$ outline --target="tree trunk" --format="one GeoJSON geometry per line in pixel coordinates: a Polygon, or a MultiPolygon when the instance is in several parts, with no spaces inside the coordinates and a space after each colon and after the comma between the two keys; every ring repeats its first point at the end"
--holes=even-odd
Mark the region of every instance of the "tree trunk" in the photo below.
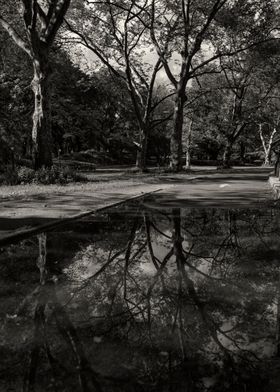
{"type": "Polygon", "coordinates": [[[146,171],[147,167],[147,133],[147,128],[144,128],[140,130],[140,147],[138,151],[137,152],[137,160],[136,165],[139,170],[143,172],[146,171]]]}
{"type": "Polygon", "coordinates": [[[232,151],[232,142],[228,141],[227,141],[224,152],[223,156],[223,160],[222,165],[224,168],[230,168],[230,162],[232,151]]]}
{"type": "Polygon", "coordinates": [[[245,144],[242,140],[240,143],[240,158],[243,163],[245,160],[245,155],[246,149],[245,144]]]}
{"type": "Polygon", "coordinates": [[[187,127],[186,144],[186,167],[185,165],[186,170],[189,170],[191,167],[190,163],[191,159],[191,150],[190,152],[191,144],[191,138],[192,124],[192,120],[190,120],[190,123],[188,129],[187,127]]]}
{"type": "Polygon", "coordinates": [[[276,152],[275,155],[276,153],[276,160],[274,166],[274,176],[278,177],[279,179],[280,177],[280,152],[276,152]]]}
{"type": "Polygon", "coordinates": [[[273,129],[273,131],[270,136],[266,144],[266,141],[263,133],[262,124],[259,124],[259,132],[263,147],[264,151],[265,159],[263,165],[264,166],[270,166],[271,162],[271,150],[273,142],[274,137],[276,132],[276,128],[273,129]]]}
{"type": "Polygon", "coordinates": [[[170,153],[171,151],[170,160],[170,167],[173,172],[179,172],[182,168],[182,134],[184,118],[183,113],[184,115],[184,105],[185,99],[183,93],[178,93],[175,100],[174,115],[173,119],[174,123],[170,143],[170,153]]]}
{"type": "Polygon", "coordinates": [[[270,166],[270,155],[269,151],[266,151],[265,153],[265,157],[264,161],[263,166],[268,167],[266,166],[270,166]]]}
{"type": "Polygon", "coordinates": [[[33,129],[32,130],[32,153],[34,169],[37,170],[42,167],[52,167],[51,134],[50,104],[49,89],[50,68],[46,56],[46,58],[39,60],[34,60],[33,66],[34,70],[34,75],[32,83],[32,88],[34,95],[33,129]]]}

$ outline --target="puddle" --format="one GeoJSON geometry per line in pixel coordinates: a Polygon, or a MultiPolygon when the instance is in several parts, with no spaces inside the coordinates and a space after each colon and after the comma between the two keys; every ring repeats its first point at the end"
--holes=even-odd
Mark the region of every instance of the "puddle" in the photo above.
{"type": "Polygon", "coordinates": [[[280,211],[276,209],[154,208],[148,202],[135,202],[99,215],[90,216],[57,229],[2,248],[0,254],[0,391],[94,391],[115,392],[158,391],[169,392],[192,391],[276,391],[280,384],[278,355],[280,354],[280,290],[279,229],[280,211]]]}

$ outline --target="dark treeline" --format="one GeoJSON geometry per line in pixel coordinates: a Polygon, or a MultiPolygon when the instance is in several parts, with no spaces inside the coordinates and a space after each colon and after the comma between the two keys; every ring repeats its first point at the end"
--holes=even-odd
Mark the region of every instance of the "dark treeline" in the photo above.
{"type": "Polygon", "coordinates": [[[218,0],[193,2],[164,0],[160,2],[128,0],[122,2],[102,1],[95,4],[81,0],[72,2],[65,0],[55,1],[24,0],[13,2],[1,1],[0,26],[0,115],[1,165],[4,170],[9,165],[33,166],[35,170],[55,164],[57,159],[72,159],[100,164],[136,164],[141,171],[149,165],[169,165],[172,171],[178,171],[194,162],[207,162],[229,167],[234,163],[249,163],[270,164],[273,156],[273,147],[277,142],[279,130],[279,63],[280,50],[277,23],[280,9],[274,1],[236,1],[218,0]]]}

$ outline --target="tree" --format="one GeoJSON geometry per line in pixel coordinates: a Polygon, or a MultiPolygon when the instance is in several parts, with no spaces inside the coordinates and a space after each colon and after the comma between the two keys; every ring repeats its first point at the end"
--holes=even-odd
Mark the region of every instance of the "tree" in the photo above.
{"type": "Polygon", "coordinates": [[[214,76],[204,75],[201,79],[202,87],[196,87],[201,94],[197,111],[196,121],[200,122],[202,136],[197,135],[198,142],[210,132],[223,149],[222,166],[226,168],[230,167],[232,155],[238,139],[240,142],[240,158],[244,161],[246,148],[252,150],[260,147],[259,140],[260,135],[255,135],[260,123],[267,123],[274,127],[278,119],[272,113],[279,113],[275,105],[279,87],[279,73],[277,64],[279,59],[279,50],[275,44],[270,50],[266,44],[265,54],[263,46],[252,49],[230,58],[221,60],[219,67],[221,73],[214,76]]]}
{"type": "Polygon", "coordinates": [[[264,154],[264,158],[263,165],[268,167],[271,163],[272,153],[272,149],[274,140],[279,134],[279,130],[280,116],[279,114],[280,96],[275,95],[273,98],[273,92],[278,95],[279,91],[279,88],[276,88],[268,98],[265,107],[261,108],[260,113],[257,113],[257,117],[254,124],[258,127],[258,131],[262,146],[264,154]]]}
{"type": "Polygon", "coordinates": [[[52,60],[54,72],[53,71],[52,108],[52,130],[54,145],[54,152],[64,154],[72,154],[77,158],[94,160],[95,163],[102,162],[133,163],[135,148],[132,141],[138,135],[137,124],[126,87],[123,81],[110,74],[106,68],[101,69],[93,74],[86,74],[69,59],[69,55],[63,51],[59,50],[52,60]],[[60,73],[62,68],[65,73],[60,73]]]}
{"type": "Polygon", "coordinates": [[[254,95],[255,95],[254,99],[260,103],[260,97],[263,92],[267,91],[262,103],[262,105],[259,104],[254,116],[254,124],[260,138],[264,154],[264,166],[270,165],[271,161],[272,149],[273,143],[279,131],[280,112],[280,96],[279,91],[280,83],[279,70],[280,49],[279,45],[275,44],[259,48],[258,55],[259,71],[257,75],[258,88],[254,95]]]}
{"type": "Polygon", "coordinates": [[[120,3],[108,0],[98,2],[82,2],[82,4],[78,4],[74,13],[67,24],[70,32],[75,34],[78,38],[77,42],[94,53],[98,60],[107,67],[110,72],[125,82],[129,93],[137,122],[139,130],[139,144],[137,140],[134,144],[139,146],[139,153],[137,165],[141,170],[145,170],[146,165],[147,143],[154,109],[153,100],[153,96],[157,75],[161,67],[161,61],[157,56],[153,56],[153,61],[145,61],[140,57],[146,55],[151,44],[147,41],[147,15],[146,7],[148,2],[129,0],[120,3]],[[87,23],[80,23],[86,18],[87,23]]]}
{"type": "Polygon", "coordinates": [[[29,87],[32,76],[28,56],[24,57],[20,48],[15,45],[10,45],[9,35],[4,31],[0,35],[0,56],[1,60],[0,65],[0,80],[1,84],[0,93],[0,125],[1,131],[0,138],[2,147],[6,146],[9,151],[9,155],[14,154],[15,158],[25,155],[24,151],[30,143],[31,135],[30,129],[32,125],[31,121],[32,105],[32,93],[29,87]]]}
{"type": "Polygon", "coordinates": [[[216,72],[215,65],[218,59],[230,57],[265,39],[271,30],[271,24],[269,32],[266,25],[267,17],[272,12],[270,1],[265,4],[261,1],[253,2],[237,0],[233,2],[225,0],[199,1],[193,2],[188,0],[172,1],[166,0],[159,3],[153,0],[151,6],[151,20],[150,27],[151,39],[163,64],[166,74],[175,90],[173,125],[173,129],[171,137],[171,160],[170,165],[172,170],[177,171],[182,168],[182,134],[184,115],[184,109],[188,96],[185,90],[192,79],[198,79],[201,75],[216,72]],[[176,68],[171,64],[176,62],[176,68]]]}
{"type": "Polygon", "coordinates": [[[14,28],[13,24],[13,20],[7,20],[5,16],[4,11],[0,16],[0,23],[17,45],[28,55],[31,60],[33,68],[33,73],[32,88],[34,95],[34,106],[32,136],[32,149],[34,168],[37,169],[44,166],[48,167],[52,166],[51,135],[50,107],[49,88],[51,72],[51,65],[49,61],[50,50],[70,4],[70,0],[52,0],[48,3],[38,0],[22,0],[17,6],[18,10],[22,6],[25,37],[14,28]]]}
{"type": "MultiPolygon", "coordinates": [[[[233,146],[240,137],[256,120],[259,116],[263,117],[267,106],[275,94],[278,87],[279,79],[277,68],[275,70],[275,64],[276,60],[279,56],[279,51],[274,46],[272,51],[267,48],[265,57],[259,53],[261,49],[255,48],[246,53],[242,53],[221,63],[221,67],[226,81],[226,92],[232,101],[230,108],[227,112],[227,125],[223,132],[226,140],[223,158],[223,167],[230,167],[230,160],[233,146]]],[[[265,46],[269,49],[269,44],[265,46]]]]}
{"type": "Polygon", "coordinates": [[[263,147],[264,151],[264,156],[265,154],[264,161],[264,166],[268,166],[270,165],[272,146],[273,140],[275,135],[277,131],[276,128],[273,128],[273,130],[270,134],[267,141],[264,135],[263,126],[263,124],[259,124],[259,132],[263,147]]]}
{"type": "MultiPolygon", "coordinates": [[[[105,69],[101,69],[93,74],[85,73],[65,48],[55,44],[51,48],[49,60],[52,65],[52,87],[50,93],[50,99],[52,103],[51,128],[52,144],[52,153],[56,156],[73,152],[75,159],[88,159],[92,162],[96,163],[100,162],[104,163],[108,162],[133,163],[135,154],[135,148],[132,141],[138,136],[137,124],[126,87],[122,79],[117,78],[105,69]]],[[[13,150],[15,157],[15,162],[20,165],[30,166],[31,152],[32,145],[30,129],[32,125],[31,115],[33,107],[33,95],[29,85],[32,79],[32,70],[27,56],[23,58],[21,49],[9,41],[7,33],[3,32],[0,49],[0,79],[1,83],[0,92],[0,126],[1,152],[3,163],[11,163],[11,155],[13,150]]],[[[6,166],[2,166],[5,171],[6,166]]]]}

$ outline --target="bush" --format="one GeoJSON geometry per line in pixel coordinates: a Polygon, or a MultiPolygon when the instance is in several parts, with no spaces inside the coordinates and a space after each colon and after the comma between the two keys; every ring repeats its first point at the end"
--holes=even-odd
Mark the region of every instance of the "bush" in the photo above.
{"type": "Polygon", "coordinates": [[[0,176],[0,184],[6,185],[29,184],[33,183],[46,185],[53,184],[58,184],[63,185],[72,182],[79,182],[84,181],[87,179],[81,175],[77,174],[72,168],[66,167],[61,168],[56,166],[49,168],[42,168],[37,171],[24,166],[14,169],[8,167],[0,176]]]}
{"type": "Polygon", "coordinates": [[[35,175],[35,171],[32,169],[28,167],[22,166],[23,167],[19,167],[17,171],[18,181],[20,183],[32,183],[34,179],[35,175]]]}
{"type": "Polygon", "coordinates": [[[68,167],[61,168],[54,166],[50,169],[46,168],[42,168],[35,172],[33,183],[42,184],[46,185],[51,184],[62,184],[60,185],[66,184],[72,182],[78,182],[83,181],[86,179],[80,175],[78,175],[75,171],[68,167]]]}
{"type": "Polygon", "coordinates": [[[52,167],[53,168],[42,168],[35,172],[33,182],[37,184],[42,184],[46,185],[50,184],[61,183],[61,181],[59,181],[59,176],[60,176],[59,172],[52,167]]]}

